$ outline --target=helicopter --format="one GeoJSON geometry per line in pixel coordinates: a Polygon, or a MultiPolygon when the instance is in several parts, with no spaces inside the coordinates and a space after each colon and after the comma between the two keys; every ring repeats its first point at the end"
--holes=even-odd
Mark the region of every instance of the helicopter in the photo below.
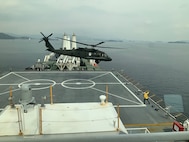
{"type": "MultiPolygon", "coordinates": [[[[99,64],[101,60],[102,61],[110,61],[113,59],[109,57],[105,52],[95,49],[93,48],[95,47],[96,47],[101,44],[105,42],[101,42],[93,45],[94,44],[87,44],[79,42],[73,41],[71,42],[73,42],[87,46],[89,46],[94,47],[92,48],[80,48],[68,50],[62,49],[55,49],[49,41],[49,37],[53,35],[52,32],[50,35],[46,36],[41,32],[40,32],[43,36],[43,38],[38,42],[40,42],[44,41],[48,51],[53,52],[57,55],[55,56],[66,55],[71,56],[78,57],[86,59],[91,59],[95,60],[96,63],[99,64]]],[[[70,39],[69,41],[71,41],[70,39]]]]}

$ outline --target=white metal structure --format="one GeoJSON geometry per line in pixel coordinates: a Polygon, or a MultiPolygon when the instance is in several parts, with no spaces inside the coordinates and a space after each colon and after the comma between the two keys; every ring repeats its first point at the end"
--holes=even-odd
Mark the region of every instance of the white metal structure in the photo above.
{"type": "MultiPolygon", "coordinates": [[[[57,60],[56,64],[57,66],[60,70],[64,70],[67,67],[68,70],[73,70],[74,67],[76,67],[80,66],[80,58],[71,56],[64,55],[60,55],[58,59],[57,60]]],[[[65,34],[64,33],[63,39],[62,50],[70,50],[75,49],[77,48],[76,41],[76,35],[74,34],[72,35],[72,39],[71,41],[73,42],[70,42],[70,40],[69,36],[68,36],[65,34]]]]}
{"type": "Polygon", "coordinates": [[[73,32],[72,39],[71,48],[73,49],[77,49],[76,38],[76,36],[73,32]]]}
{"type": "MultiPolygon", "coordinates": [[[[56,65],[61,71],[65,69],[66,67],[69,70],[73,70],[74,67],[79,67],[80,65],[80,58],[71,56],[63,55],[61,55],[57,58],[56,65]]],[[[60,49],[64,50],[68,50],[77,49],[76,39],[76,35],[74,34],[72,35],[72,39],[71,41],[73,42],[70,42],[70,37],[65,34],[64,35],[63,37],[62,48],[60,49]]],[[[50,54],[45,56],[44,61],[45,62],[49,62],[51,58],[52,59],[55,55],[55,53],[50,53],[50,54]]],[[[41,62],[37,62],[36,65],[37,68],[43,69],[41,62]]]]}
{"type": "Polygon", "coordinates": [[[45,55],[44,62],[48,62],[50,58],[54,57],[55,55],[55,53],[50,53],[49,55],[45,55]]]}
{"type": "Polygon", "coordinates": [[[50,104],[45,104],[44,108],[39,105],[34,105],[28,108],[25,114],[24,111],[23,105],[15,105],[16,108],[12,108],[9,106],[7,106],[0,116],[0,129],[4,131],[0,131],[0,136],[11,135],[18,135],[19,133],[23,135],[29,135],[50,134],[54,134],[85,133],[89,133],[93,132],[96,133],[101,132],[105,133],[110,132],[115,133],[121,131],[126,134],[128,134],[122,122],[117,116],[117,114],[112,103],[102,104],[98,103],[66,103],[50,104]]]}

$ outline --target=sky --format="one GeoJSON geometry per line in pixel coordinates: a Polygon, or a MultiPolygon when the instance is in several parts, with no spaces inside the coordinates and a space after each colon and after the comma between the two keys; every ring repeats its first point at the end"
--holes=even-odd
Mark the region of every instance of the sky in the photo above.
{"type": "Polygon", "coordinates": [[[38,35],[42,30],[45,34],[54,33],[62,34],[65,33],[70,34],[75,33],[76,35],[87,36],[97,38],[125,39],[130,40],[160,41],[189,40],[189,0],[1,0],[0,9],[0,32],[19,34],[31,34],[38,35]]]}

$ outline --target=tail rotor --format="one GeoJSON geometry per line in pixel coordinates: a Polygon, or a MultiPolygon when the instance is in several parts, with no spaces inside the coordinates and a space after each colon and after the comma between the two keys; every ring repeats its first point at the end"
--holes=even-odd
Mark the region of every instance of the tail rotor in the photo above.
{"type": "Polygon", "coordinates": [[[39,42],[39,43],[43,41],[48,41],[48,38],[54,34],[52,33],[46,37],[42,32],[40,32],[43,36],[43,37],[39,42]]]}
{"type": "Polygon", "coordinates": [[[43,41],[45,42],[45,46],[46,46],[48,51],[54,52],[55,49],[54,48],[49,41],[49,37],[53,35],[53,33],[52,33],[46,37],[41,31],[40,33],[42,34],[43,38],[42,37],[40,41],[39,42],[39,43],[43,41]]]}

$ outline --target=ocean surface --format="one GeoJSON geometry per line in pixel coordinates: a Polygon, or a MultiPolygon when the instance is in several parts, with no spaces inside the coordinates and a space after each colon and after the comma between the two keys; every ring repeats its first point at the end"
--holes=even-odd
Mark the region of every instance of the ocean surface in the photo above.
{"type": "MultiPolygon", "coordinates": [[[[102,45],[103,46],[120,47],[124,49],[100,49],[107,53],[113,60],[110,62],[100,62],[100,67],[104,69],[111,70],[111,69],[120,70],[124,71],[129,76],[160,97],[164,98],[164,95],[177,95],[181,96],[182,100],[181,100],[184,113],[189,117],[189,44],[179,43],[154,42],[132,41],[125,41],[121,42],[107,42],[102,45]]],[[[45,55],[50,53],[45,48],[44,42],[38,43],[39,40],[20,40],[0,40],[0,73],[7,71],[22,71],[26,68],[34,64],[39,59],[43,60],[45,55]]],[[[59,48],[63,45],[61,40],[55,40],[51,41],[55,48],[59,48]]],[[[101,41],[88,40],[90,41],[83,41],[86,43],[97,43],[101,41]]],[[[77,45],[81,48],[83,46],[77,45]]]]}

